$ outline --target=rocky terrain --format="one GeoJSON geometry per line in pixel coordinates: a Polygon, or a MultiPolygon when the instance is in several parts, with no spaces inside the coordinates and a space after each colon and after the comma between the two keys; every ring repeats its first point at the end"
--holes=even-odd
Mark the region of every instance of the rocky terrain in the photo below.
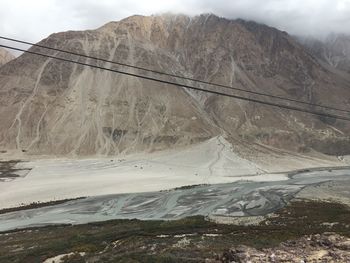
{"type": "MultiPolygon", "coordinates": [[[[342,121],[270,107],[188,90],[153,82],[26,54],[0,68],[0,150],[12,153],[42,154],[71,156],[104,155],[159,150],[196,143],[220,135],[235,146],[235,151],[270,152],[265,146],[296,152],[308,153],[314,151],[334,155],[350,154],[349,123],[342,121]]],[[[146,16],[133,16],[117,22],[111,22],[95,30],[83,31],[71,31],[54,34],[43,40],[41,44],[107,59],[250,90],[263,92],[315,103],[320,103],[350,109],[350,83],[324,66],[301,45],[286,33],[264,25],[240,20],[229,20],[212,15],[190,17],[179,15],[146,16]]],[[[80,61],[147,75],[151,74],[139,70],[129,69],[88,59],[69,57],[80,61]]],[[[226,90],[200,85],[205,88],[220,90],[233,94],[232,90],[226,90]]],[[[44,51],[49,54],[68,57],[53,51],[44,51]]],[[[181,83],[197,85],[189,81],[176,80],[181,83]]],[[[34,47],[30,50],[44,52],[41,48],[34,47]]],[[[305,106],[314,110],[323,110],[316,107],[305,106]]],[[[255,97],[240,92],[234,94],[255,97]]]]}
{"type": "Polygon", "coordinates": [[[0,48],[0,67],[10,61],[14,59],[15,57],[15,56],[11,54],[11,53],[6,50],[2,48],[0,48]]]}
{"type": "Polygon", "coordinates": [[[318,234],[305,237],[298,240],[288,241],[275,248],[271,248],[260,250],[245,246],[241,246],[236,248],[231,249],[215,260],[209,260],[206,262],[223,262],[227,263],[232,262],[291,262],[299,263],[314,262],[350,262],[350,238],[344,237],[334,234],[329,233],[321,235],[318,234]]]}

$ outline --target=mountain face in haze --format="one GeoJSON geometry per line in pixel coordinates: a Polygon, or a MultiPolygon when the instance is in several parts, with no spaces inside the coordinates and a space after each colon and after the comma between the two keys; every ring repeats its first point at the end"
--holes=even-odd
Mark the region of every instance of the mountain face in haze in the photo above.
{"type": "Polygon", "coordinates": [[[350,35],[340,34],[331,34],[322,41],[311,37],[307,38],[300,38],[300,42],[316,57],[322,61],[330,66],[343,71],[350,74],[350,35]]]}
{"type": "MultiPolygon", "coordinates": [[[[329,154],[350,154],[350,125],[346,122],[287,110],[190,90],[50,59],[25,54],[0,69],[0,149],[23,151],[33,154],[81,155],[100,154],[116,154],[122,152],[150,151],[191,144],[222,134],[236,146],[258,144],[299,152],[314,150],[329,154]]],[[[107,59],[253,91],[257,91],[310,102],[350,109],[350,83],[324,67],[302,46],[286,33],[267,26],[241,20],[229,20],[212,15],[190,17],[179,15],[148,16],[133,16],[117,22],[111,22],[96,30],[64,32],[52,35],[40,42],[41,44],[107,59]]],[[[53,51],[44,51],[48,54],[65,57],[110,68],[151,76],[150,73],[63,54],[53,51]]],[[[200,87],[253,98],[259,97],[239,92],[199,84],[200,87]]],[[[157,77],[191,85],[199,85],[187,81],[161,76],[151,75],[157,77]]],[[[33,47],[33,51],[44,52],[41,48],[33,47]]],[[[260,98],[268,101],[272,99],[260,98]]]]}
{"type": "Polygon", "coordinates": [[[14,59],[15,58],[11,53],[6,50],[2,48],[0,48],[0,67],[5,64],[14,59]]]}

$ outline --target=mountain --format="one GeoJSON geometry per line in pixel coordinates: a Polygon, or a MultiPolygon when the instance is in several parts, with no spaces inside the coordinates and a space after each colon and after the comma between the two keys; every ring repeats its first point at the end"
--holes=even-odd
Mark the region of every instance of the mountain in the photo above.
{"type": "Polygon", "coordinates": [[[5,64],[14,59],[15,58],[11,53],[6,50],[2,48],[0,48],[0,67],[5,64]]]}
{"type": "Polygon", "coordinates": [[[299,38],[302,44],[316,57],[322,61],[330,66],[348,73],[350,75],[350,35],[342,34],[336,34],[334,33],[327,36],[324,40],[320,40],[315,38],[309,37],[303,38],[299,38]]]}
{"type": "MultiPolygon", "coordinates": [[[[0,69],[0,151],[22,151],[32,154],[77,155],[116,154],[122,152],[152,151],[192,144],[220,135],[232,143],[235,150],[259,149],[263,151],[270,147],[296,152],[308,152],[313,150],[328,154],[341,155],[350,153],[350,126],[348,122],[253,103],[172,86],[46,58],[24,54],[0,69]]],[[[327,68],[287,33],[258,23],[241,20],[230,20],[212,15],[188,16],[167,14],[156,16],[133,16],[117,22],[111,22],[95,30],[81,31],[71,31],[54,34],[43,40],[40,44],[157,70],[254,91],[262,92],[314,103],[320,103],[350,109],[350,83],[327,68]]],[[[150,74],[136,69],[129,69],[107,63],[97,62],[102,66],[150,76],[150,74]]],[[[78,58],[51,51],[44,51],[48,54],[66,57],[88,63],[97,63],[91,59],[78,58]]],[[[211,87],[203,84],[201,87],[254,98],[258,97],[240,92],[211,87]]],[[[171,79],[186,84],[197,84],[187,81],[171,79]]],[[[45,52],[37,47],[31,47],[33,51],[45,52]]],[[[307,105],[307,109],[320,110],[316,108],[307,105]]],[[[164,79],[170,79],[163,76],[151,75],[164,79]]],[[[262,98],[268,102],[273,99],[262,98]]]]}

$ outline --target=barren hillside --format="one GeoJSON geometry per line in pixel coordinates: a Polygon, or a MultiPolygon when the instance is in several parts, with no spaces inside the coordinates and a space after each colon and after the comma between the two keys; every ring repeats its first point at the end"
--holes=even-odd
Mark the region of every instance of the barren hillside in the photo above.
{"type": "MultiPolygon", "coordinates": [[[[191,144],[221,135],[236,146],[250,147],[256,143],[296,152],[306,152],[314,150],[328,154],[341,155],[350,153],[350,126],[347,122],[284,110],[193,91],[50,59],[25,54],[0,69],[0,150],[24,152],[35,154],[75,155],[116,154],[122,152],[152,151],[191,144]]],[[[83,31],[71,31],[53,34],[39,43],[89,55],[244,89],[269,93],[309,102],[350,109],[350,83],[346,81],[324,67],[287,33],[261,24],[239,20],[229,20],[212,15],[190,17],[179,15],[133,16],[117,22],[111,22],[95,30],[83,31]]],[[[98,65],[149,75],[149,73],[98,62],[98,65]]],[[[69,57],[94,64],[92,59],[69,57]]],[[[49,54],[68,57],[53,51],[44,51],[49,54]]],[[[33,51],[45,52],[39,48],[33,47],[33,51]]],[[[194,84],[188,81],[176,80],[181,83],[194,84]]],[[[214,88],[231,94],[233,91],[214,88]]],[[[241,91],[234,94],[249,96],[241,91]]]]}

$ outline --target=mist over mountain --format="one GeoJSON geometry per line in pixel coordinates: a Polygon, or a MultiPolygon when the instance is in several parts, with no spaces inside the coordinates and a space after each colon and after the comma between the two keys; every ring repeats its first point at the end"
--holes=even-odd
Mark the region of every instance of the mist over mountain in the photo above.
{"type": "Polygon", "coordinates": [[[337,34],[333,33],[328,35],[325,39],[319,39],[311,37],[300,37],[299,40],[314,56],[330,66],[350,74],[350,35],[344,34],[337,34]]]}
{"type": "Polygon", "coordinates": [[[137,0],[121,1],[105,0],[97,2],[90,0],[77,0],[73,1],[63,0],[59,1],[53,0],[41,0],[33,1],[16,0],[12,1],[2,1],[2,8],[0,12],[0,19],[1,31],[4,35],[36,42],[54,32],[59,32],[69,30],[83,30],[96,28],[110,21],[119,20],[132,15],[137,14],[146,16],[165,13],[170,11],[176,14],[183,14],[193,16],[203,13],[212,13],[225,18],[234,19],[241,18],[245,20],[251,20],[269,25],[296,35],[311,35],[315,37],[323,37],[332,32],[350,34],[350,2],[346,0],[267,0],[263,1],[259,0],[230,1],[222,0],[213,1],[209,0],[183,0],[169,1],[151,0],[145,1],[137,0]]]}

